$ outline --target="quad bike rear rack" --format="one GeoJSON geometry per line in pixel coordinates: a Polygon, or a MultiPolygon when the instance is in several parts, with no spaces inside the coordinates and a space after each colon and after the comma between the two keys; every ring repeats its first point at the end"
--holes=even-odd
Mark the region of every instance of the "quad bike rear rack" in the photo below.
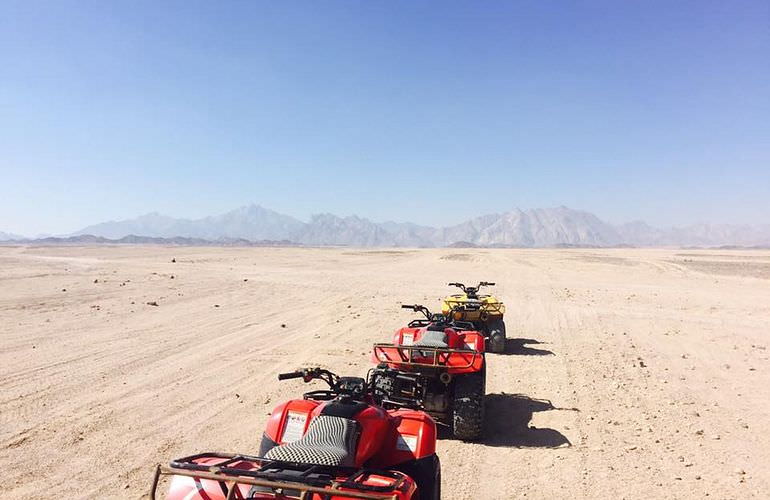
{"type": "Polygon", "coordinates": [[[381,362],[420,367],[464,369],[471,368],[478,357],[483,356],[480,352],[468,349],[456,349],[409,345],[400,345],[389,343],[378,343],[373,345],[375,358],[381,362]],[[415,356],[421,359],[415,361],[415,356]],[[418,356],[413,355],[417,352],[418,356]]]}
{"type": "Polygon", "coordinates": [[[344,468],[274,461],[250,455],[208,452],[174,460],[167,466],[157,464],[149,494],[150,500],[155,500],[159,482],[162,476],[184,476],[196,479],[209,480],[218,482],[227,500],[244,499],[236,485],[246,485],[270,488],[275,494],[286,495],[289,490],[293,498],[308,500],[317,494],[324,498],[336,497],[372,500],[398,500],[398,495],[392,492],[397,491],[404,483],[404,476],[396,472],[367,469],[350,469],[351,474],[343,481],[333,479],[335,471],[338,475],[344,468]],[[371,474],[392,479],[392,483],[385,486],[375,486],[359,483],[371,474]],[[253,462],[260,465],[259,469],[249,470],[232,466],[242,461],[253,462]],[[196,463],[197,459],[223,459],[214,465],[196,463]],[[293,474],[281,473],[290,470],[293,474]]]}
{"type": "MultiPolygon", "coordinates": [[[[453,320],[449,327],[458,330],[462,330],[475,331],[476,329],[472,322],[466,321],[455,321],[453,320]]],[[[434,323],[432,320],[424,319],[416,319],[409,322],[408,325],[409,328],[418,328],[425,327],[429,326],[434,323]]]]}
{"type": "Polygon", "coordinates": [[[478,311],[491,315],[502,315],[505,311],[505,306],[503,302],[485,302],[481,301],[477,302],[469,303],[460,296],[452,296],[444,299],[444,302],[451,308],[460,311],[464,310],[468,312],[474,312],[478,311]]]}

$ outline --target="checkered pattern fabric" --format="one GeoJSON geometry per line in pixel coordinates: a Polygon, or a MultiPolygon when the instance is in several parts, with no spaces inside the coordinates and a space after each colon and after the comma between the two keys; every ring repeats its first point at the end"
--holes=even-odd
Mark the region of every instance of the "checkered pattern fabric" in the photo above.
{"type": "Polygon", "coordinates": [[[358,423],[354,420],[333,416],[319,415],[312,420],[305,435],[297,441],[274,447],[265,455],[266,459],[317,465],[350,467],[354,465],[358,432],[358,423]]]}
{"type": "Polygon", "coordinates": [[[416,346],[429,347],[444,348],[448,348],[447,339],[447,335],[443,332],[426,330],[422,335],[419,340],[415,341],[414,344],[416,346]]]}

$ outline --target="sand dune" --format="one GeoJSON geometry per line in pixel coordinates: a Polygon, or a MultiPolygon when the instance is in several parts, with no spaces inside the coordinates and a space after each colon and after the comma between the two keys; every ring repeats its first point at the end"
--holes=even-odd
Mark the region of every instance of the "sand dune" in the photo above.
{"type": "Polygon", "coordinates": [[[440,440],[445,498],[767,498],[770,494],[770,339],[770,252],[641,250],[418,250],[107,247],[0,247],[0,462],[4,471],[3,498],[47,498],[53,490],[68,497],[140,498],[146,492],[154,463],[204,450],[255,452],[268,414],[276,404],[309,388],[298,381],[277,383],[277,372],[315,364],[353,375],[363,375],[369,367],[369,348],[410,318],[399,302],[437,303],[447,281],[493,279],[508,308],[508,354],[489,356],[485,439],[474,444],[440,440]]]}

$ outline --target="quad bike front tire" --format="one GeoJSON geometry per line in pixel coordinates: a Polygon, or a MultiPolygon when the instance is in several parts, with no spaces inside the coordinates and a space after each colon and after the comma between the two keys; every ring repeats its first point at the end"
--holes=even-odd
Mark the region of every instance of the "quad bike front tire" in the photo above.
{"type": "Polygon", "coordinates": [[[399,471],[404,473],[416,481],[418,490],[417,496],[413,497],[414,500],[441,500],[441,469],[439,457],[433,453],[433,455],[409,462],[398,467],[399,471]]]}
{"type": "Polygon", "coordinates": [[[506,330],[504,321],[500,319],[491,322],[488,327],[488,338],[489,352],[496,353],[504,353],[506,346],[506,330]]]}
{"type": "Polygon", "coordinates": [[[455,380],[452,420],[454,437],[464,441],[474,441],[481,437],[484,418],[485,370],[480,372],[467,374],[457,376],[455,380]]]}

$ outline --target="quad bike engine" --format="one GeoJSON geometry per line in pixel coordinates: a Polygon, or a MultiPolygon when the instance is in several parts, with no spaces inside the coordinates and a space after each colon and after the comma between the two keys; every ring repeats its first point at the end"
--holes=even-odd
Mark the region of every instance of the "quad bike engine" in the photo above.
{"type": "Polygon", "coordinates": [[[446,413],[450,406],[450,400],[446,392],[446,383],[437,379],[414,373],[401,372],[384,365],[380,365],[372,371],[372,378],[382,405],[387,407],[389,405],[413,407],[417,409],[422,409],[430,413],[441,414],[446,413]]]}

